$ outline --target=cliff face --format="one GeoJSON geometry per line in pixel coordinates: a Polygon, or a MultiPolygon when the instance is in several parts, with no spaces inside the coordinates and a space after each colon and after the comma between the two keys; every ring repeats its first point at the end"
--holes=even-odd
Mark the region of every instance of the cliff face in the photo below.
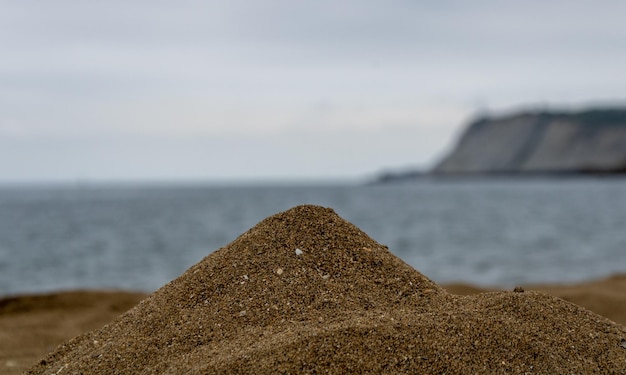
{"type": "Polygon", "coordinates": [[[471,123],[462,136],[456,148],[434,168],[433,173],[438,174],[530,173],[626,173],[626,109],[613,110],[596,110],[573,113],[553,113],[545,112],[525,113],[499,118],[484,118],[471,123]]]}

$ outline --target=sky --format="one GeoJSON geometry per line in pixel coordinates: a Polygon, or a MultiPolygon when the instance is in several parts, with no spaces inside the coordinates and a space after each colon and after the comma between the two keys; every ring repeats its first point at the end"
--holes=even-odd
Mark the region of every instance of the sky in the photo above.
{"type": "Polygon", "coordinates": [[[358,179],[385,170],[428,169],[449,151],[467,123],[477,115],[501,113],[530,108],[577,109],[590,106],[623,105],[626,101],[626,1],[540,1],[417,1],[383,0],[301,1],[170,1],[0,0],[0,183],[99,181],[226,181],[358,179]]]}

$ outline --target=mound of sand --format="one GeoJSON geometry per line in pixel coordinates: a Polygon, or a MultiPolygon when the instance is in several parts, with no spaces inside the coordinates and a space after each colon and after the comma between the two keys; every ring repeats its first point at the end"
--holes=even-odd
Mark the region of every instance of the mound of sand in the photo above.
{"type": "Polygon", "coordinates": [[[26,373],[33,374],[79,373],[94,374],[133,373],[152,374],[345,372],[400,373],[626,373],[626,328],[563,300],[535,292],[499,292],[460,297],[448,293],[399,259],[356,227],[342,219],[330,209],[313,206],[299,206],[266,219],[223,248],[213,253],[103,328],[82,335],[62,345],[26,373]]]}

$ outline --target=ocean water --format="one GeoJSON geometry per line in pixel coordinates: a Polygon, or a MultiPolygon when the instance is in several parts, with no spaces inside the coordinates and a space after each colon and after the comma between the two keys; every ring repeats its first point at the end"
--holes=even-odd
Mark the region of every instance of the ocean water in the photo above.
{"type": "Polygon", "coordinates": [[[215,250],[225,245],[265,217],[299,204],[318,204],[332,208],[419,271],[439,283],[461,281],[486,286],[508,287],[526,283],[583,281],[626,272],[626,178],[595,179],[529,179],[425,180],[412,183],[371,186],[356,185],[227,187],[205,186],[146,186],[8,187],[0,188],[0,295],[86,288],[154,291],[215,250]]]}

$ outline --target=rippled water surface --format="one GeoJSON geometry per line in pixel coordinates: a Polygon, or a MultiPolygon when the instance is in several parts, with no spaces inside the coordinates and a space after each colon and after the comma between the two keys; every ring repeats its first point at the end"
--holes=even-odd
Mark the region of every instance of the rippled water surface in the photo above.
{"type": "Polygon", "coordinates": [[[299,204],[309,203],[332,207],[339,215],[352,222],[415,268],[437,282],[464,281],[482,285],[509,286],[520,283],[581,281],[626,271],[626,179],[480,180],[427,180],[409,184],[364,186],[209,187],[112,187],[0,188],[0,295],[78,288],[117,288],[148,291],[155,290],[213,251],[226,244],[267,216],[299,204]]]}

